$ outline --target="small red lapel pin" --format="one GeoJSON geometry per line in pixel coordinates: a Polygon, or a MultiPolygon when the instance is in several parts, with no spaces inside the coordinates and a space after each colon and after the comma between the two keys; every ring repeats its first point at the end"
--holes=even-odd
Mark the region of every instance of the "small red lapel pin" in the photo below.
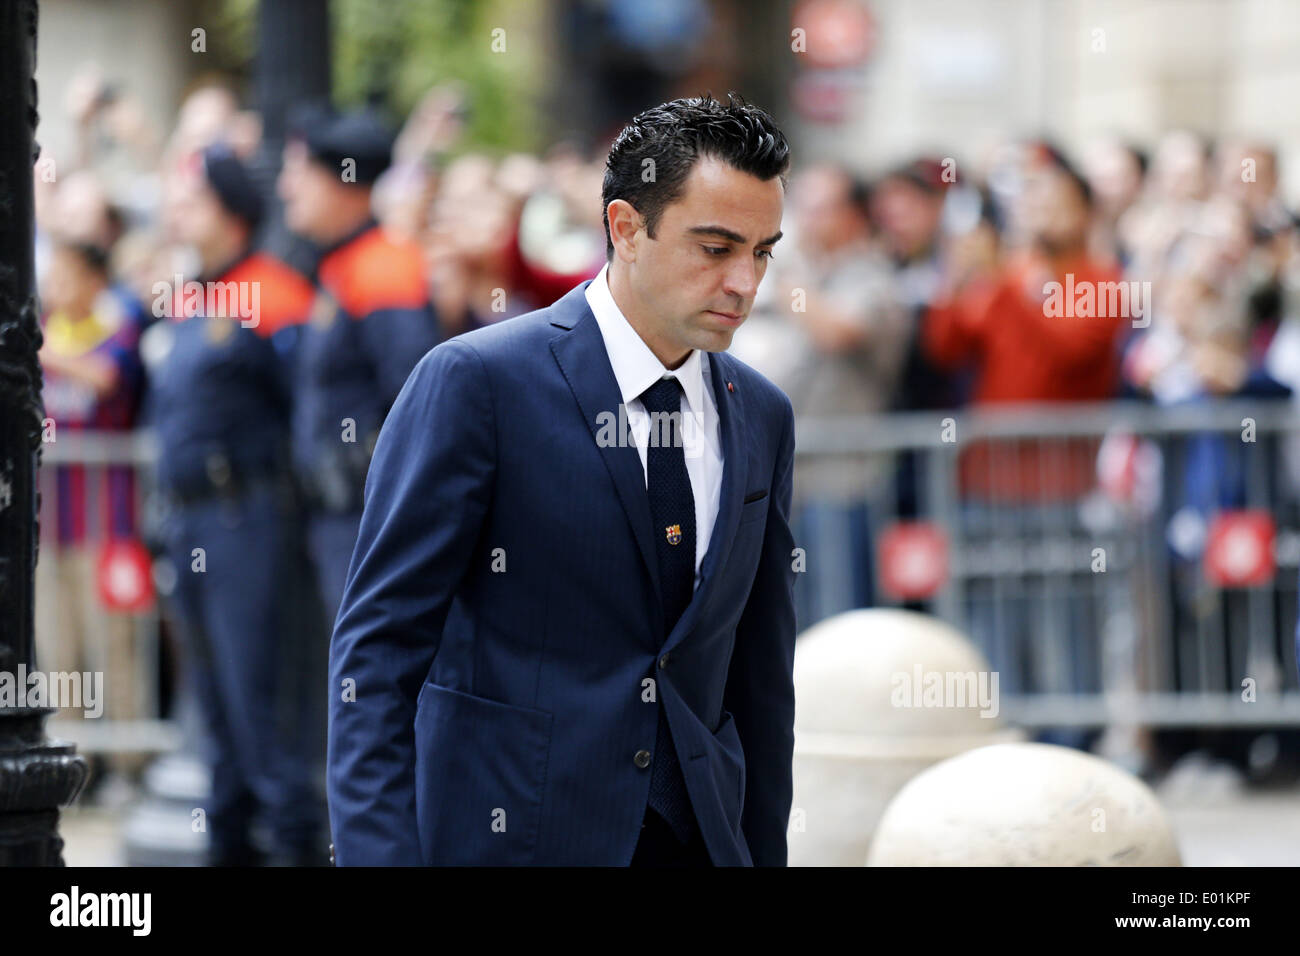
{"type": "Polygon", "coordinates": [[[727,385],[727,390],[734,393],[735,389],[734,384],[729,381],[725,384],[727,385]]]}

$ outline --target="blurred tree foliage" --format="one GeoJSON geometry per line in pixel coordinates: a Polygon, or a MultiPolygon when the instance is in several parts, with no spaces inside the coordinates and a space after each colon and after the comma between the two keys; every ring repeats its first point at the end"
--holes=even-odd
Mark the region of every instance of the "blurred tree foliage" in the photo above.
{"type": "MultiPolygon", "coordinates": [[[[402,122],[431,86],[457,80],[468,95],[467,131],[459,149],[530,150],[538,149],[537,73],[545,67],[545,58],[528,40],[547,5],[533,0],[331,0],[334,98],[339,106],[357,106],[367,102],[380,106],[394,122],[402,122]],[[494,52],[494,29],[504,29],[505,52],[494,52]]],[[[241,72],[250,77],[256,43],[258,0],[224,0],[217,14],[225,49],[242,51],[241,72]]]]}

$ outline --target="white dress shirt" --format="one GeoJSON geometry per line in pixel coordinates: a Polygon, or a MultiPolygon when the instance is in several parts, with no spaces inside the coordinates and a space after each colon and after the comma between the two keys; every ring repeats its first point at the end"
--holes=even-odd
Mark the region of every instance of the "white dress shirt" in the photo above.
{"type": "Polygon", "coordinates": [[[682,385],[681,416],[684,453],[696,511],[696,560],[695,587],[699,587],[701,565],[706,554],[719,507],[723,461],[719,418],[714,397],[708,353],[693,349],[685,362],[675,370],[667,370],[621,312],[611,293],[607,279],[608,266],[604,266],[586,290],[586,298],[599,327],[621,395],[629,426],[639,454],[648,487],[647,448],[651,423],[640,395],[662,378],[676,377],[682,385]]]}

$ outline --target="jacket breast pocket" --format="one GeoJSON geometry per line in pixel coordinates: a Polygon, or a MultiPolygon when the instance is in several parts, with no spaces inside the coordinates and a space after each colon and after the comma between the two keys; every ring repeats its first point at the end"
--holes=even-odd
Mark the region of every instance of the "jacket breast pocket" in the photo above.
{"type": "Polygon", "coordinates": [[[761,497],[755,498],[742,504],[739,522],[742,525],[752,521],[760,520],[768,513],[770,501],[765,492],[761,497]]]}
{"type": "Polygon", "coordinates": [[[533,863],[537,850],[553,720],[548,712],[506,704],[426,682],[419,695],[415,725],[415,782],[417,818],[423,859],[427,865],[520,865],[533,863]]]}

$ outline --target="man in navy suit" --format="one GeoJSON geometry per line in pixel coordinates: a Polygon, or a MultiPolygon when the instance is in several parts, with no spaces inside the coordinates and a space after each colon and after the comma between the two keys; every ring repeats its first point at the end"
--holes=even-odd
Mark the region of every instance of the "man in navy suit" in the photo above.
{"type": "Polygon", "coordinates": [[[786,865],[793,754],[794,546],[789,529],[794,433],[791,403],[776,386],[724,352],[750,309],[779,234],[790,149],[769,115],[732,96],[676,100],[638,114],[610,149],[603,189],[609,264],[552,306],[453,338],[423,356],[381,428],[365,488],[364,512],[331,645],[328,793],[336,864],[786,865]]]}

